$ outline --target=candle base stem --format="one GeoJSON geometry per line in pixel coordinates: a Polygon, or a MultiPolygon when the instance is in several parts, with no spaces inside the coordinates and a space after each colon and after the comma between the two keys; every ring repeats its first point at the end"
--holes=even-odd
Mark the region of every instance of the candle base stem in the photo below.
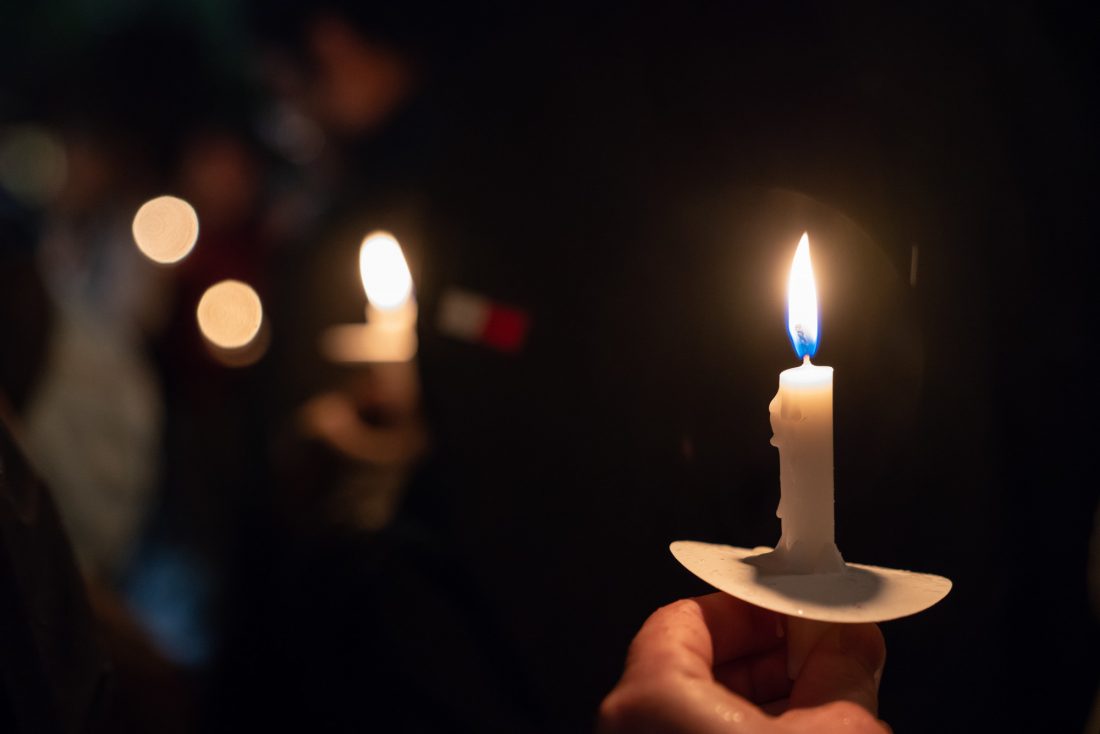
{"type": "Polygon", "coordinates": [[[787,631],[788,659],[788,675],[791,680],[795,680],[800,672],[809,654],[814,647],[834,624],[829,622],[824,622],[794,617],[788,617],[787,631]]]}
{"type": "Polygon", "coordinates": [[[819,546],[815,551],[807,552],[805,547],[798,543],[789,546],[782,538],[774,550],[746,559],[746,562],[758,568],[765,574],[789,574],[802,575],[826,573],[843,573],[847,567],[839,551],[834,543],[826,543],[819,546]]]}

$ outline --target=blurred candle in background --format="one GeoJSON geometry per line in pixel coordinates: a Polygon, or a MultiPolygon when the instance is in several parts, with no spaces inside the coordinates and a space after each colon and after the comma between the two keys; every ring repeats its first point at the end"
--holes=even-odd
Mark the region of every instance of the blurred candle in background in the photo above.
{"type": "Polygon", "coordinates": [[[201,333],[212,357],[225,366],[242,367],[252,365],[263,356],[267,348],[268,336],[262,302],[255,290],[246,283],[232,279],[221,281],[209,287],[203,294],[196,308],[196,319],[201,333]]]}
{"type": "Polygon", "coordinates": [[[135,242],[142,253],[156,263],[168,265],[180,261],[192,251],[198,237],[199,223],[195,210],[187,201],[173,196],[160,196],[144,203],[135,214],[132,225],[132,232],[135,242]]]}
{"type": "Polygon", "coordinates": [[[360,275],[368,301],[366,318],[369,325],[381,332],[392,334],[400,332],[399,337],[390,336],[391,339],[410,336],[414,339],[411,350],[415,353],[415,332],[417,316],[417,306],[412,294],[412,281],[409,269],[400,245],[391,233],[379,231],[367,236],[361,246],[359,257],[360,275]]]}
{"type": "Polygon", "coordinates": [[[367,235],[360,248],[359,257],[360,274],[367,299],[366,324],[352,324],[333,327],[323,335],[322,349],[332,361],[344,363],[406,362],[414,359],[417,349],[417,305],[414,297],[411,274],[400,246],[392,233],[377,231],[367,235]]]}
{"type": "Polygon", "coordinates": [[[368,301],[366,310],[367,328],[364,333],[366,352],[364,361],[383,362],[407,362],[414,358],[418,347],[416,331],[418,308],[414,297],[411,274],[402,250],[396,238],[388,232],[378,231],[367,235],[361,246],[359,256],[360,275],[368,301]]]}

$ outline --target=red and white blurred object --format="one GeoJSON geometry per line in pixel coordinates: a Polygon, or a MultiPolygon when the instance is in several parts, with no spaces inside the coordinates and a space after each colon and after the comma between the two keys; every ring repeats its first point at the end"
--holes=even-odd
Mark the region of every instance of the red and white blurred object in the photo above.
{"type": "Polygon", "coordinates": [[[521,350],[525,342],[529,324],[528,314],[523,310],[494,302],[483,296],[461,289],[449,289],[443,294],[439,308],[437,324],[439,331],[444,335],[467,342],[484,345],[503,352],[513,353],[521,350]]]}
{"type": "Polygon", "coordinates": [[[321,349],[327,358],[337,363],[367,363],[408,362],[415,357],[418,345],[416,336],[417,310],[409,268],[397,240],[388,232],[378,231],[367,235],[360,249],[360,273],[367,298],[366,323],[339,325],[326,330],[322,337],[321,349]]]}

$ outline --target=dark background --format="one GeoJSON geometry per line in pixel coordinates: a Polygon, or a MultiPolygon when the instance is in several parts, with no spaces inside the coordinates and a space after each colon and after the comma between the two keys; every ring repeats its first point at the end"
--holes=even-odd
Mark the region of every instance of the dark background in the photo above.
{"type": "MultiPolygon", "coordinates": [[[[880,713],[898,731],[1081,731],[1097,693],[1098,629],[1085,572],[1096,515],[1094,337],[1097,69],[1094,15],[1069,4],[954,4],[906,10],[870,5],[645,4],[631,8],[567,3],[552,9],[410,7],[395,22],[415,37],[433,72],[407,137],[382,138],[407,154],[427,205],[419,256],[421,314],[431,313],[443,288],[454,283],[526,309],[535,324],[524,353],[508,358],[449,341],[423,320],[421,374],[433,447],[412,484],[412,513],[447,539],[432,551],[463,570],[423,595],[451,601],[489,628],[470,639],[491,642],[487,665],[514,685],[516,708],[535,731],[583,731],[615,679],[631,635],[655,606],[707,590],[669,557],[668,541],[694,539],[750,546],[775,543],[778,466],[765,414],[780,370],[795,364],[783,330],[783,277],[801,230],[811,232],[823,313],[819,362],[836,368],[837,535],[846,560],[945,574],[956,584],[944,603],[918,616],[884,625],[889,652],[880,713]]],[[[232,541],[213,543],[238,594],[222,593],[218,651],[194,672],[200,690],[213,679],[273,712],[271,679],[246,673],[283,632],[266,574],[263,549],[279,547],[266,487],[284,482],[259,435],[280,401],[284,355],[302,349],[293,296],[275,297],[276,341],[265,364],[232,376],[239,428],[225,429],[225,407],[172,397],[172,368],[164,379],[171,412],[200,427],[216,423],[247,448],[238,463],[195,442],[193,460],[224,461],[233,468],[194,504],[228,503],[229,510],[191,511],[232,541]],[[241,619],[270,612],[272,626],[240,635],[241,619]]],[[[50,119],[75,86],[81,47],[151,9],[122,3],[7,6],[0,36],[0,120],[50,119]]],[[[228,109],[269,94],[255,76],[250,13],[232,4],[200,3],[151,12],[193,30],[190,50],[231,87],[182,84],[174,101],[185,111],[228,109]]],[[[157,69],[124,54],[129,76],[82,89],[89,101],[122,105],[150,160],[169,153],[176,109],[145,105],[138,89],[157,69]]],[[[213,720],[250,721],[224,693],[204,694],[213,720]]],[[[277,285],[310,254],[270,254],[270,280],[277,285]]],[[[355,542],[317,551],[322,569],[362,556],[355,542]]],[[[388,574],[377,588],[418,595],[388,574]]],[[[377,604],[351,593],[331,604],[377,604]]],[[[401,168],[405,162],[375,155],[371,164],[401,168]]],[[[317,585],[349,583],[338,571],[317,585]]],[[[434,623],[421,608],[409,625],[434,623]]]]}

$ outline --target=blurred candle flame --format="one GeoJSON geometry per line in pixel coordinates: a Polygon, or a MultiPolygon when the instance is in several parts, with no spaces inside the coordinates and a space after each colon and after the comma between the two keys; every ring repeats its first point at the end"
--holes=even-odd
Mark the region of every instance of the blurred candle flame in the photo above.
{"type": "Polygon", "coordinates": [[[198,323],[203,336],[212,344],[223,349],[239,349],[248,345],[257,337],[263,320],[263,308],[259,296],[248,284],[235,280],[224,280],[208,288],[200,299],[196,312],[198,323]]]}
{"type": "Polygon", "coordinates": [[[146,202],[140,207],[133,220],[132,231],[135,242],[142,253],[155,262],[162,264],[176,263],[188,255],[194,247],[198,235],[199,223],[194,208],[185,200],[171,196],[160,196],[146,202]]]}
{"type": "Polygon", "coordinates": [[[809,251],[808,233],[803,233],[792,262],[788,283],[788,330],[795,352],[799,358],[814,356],[818,347],[819,333],[819,318],[816,288],[809,251]]]}
{"type": "Polygon", "coordinates": [[[370,234],[365,238],[360,249],[360,273],[366,296],[373,307],[385,310],[400,309],[409,299],[412,292],[412,281],[410,272],[400,246],[394,236],[387,232],[379,231],[370,234]]]}

